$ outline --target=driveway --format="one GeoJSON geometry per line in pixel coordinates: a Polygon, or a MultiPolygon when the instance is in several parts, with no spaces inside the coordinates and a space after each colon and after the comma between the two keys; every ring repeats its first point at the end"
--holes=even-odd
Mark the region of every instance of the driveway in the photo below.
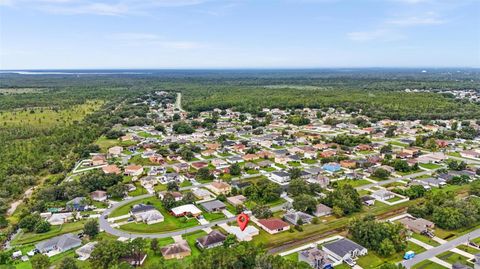
{"type": "Polygon", "coordinates": [[[416,264],[422,261],[433,258],[442,253],[446,251],[450,250],[463,243],[465,243],[470,239],[472,239],[480,237],[480,229],[476,230],[459,237],[445,243],[437,247],[432,248],[422,253],[417,254],[414,258],[403,262],[402,263],[406,268],[410,268],[416,264]]]}
{"type": "Polygon", "coordinates": [[[122,206],[133,201],[141,200],[147,198],[154,196],[153,194],[146,194],[127,199],[113,205],[112,207],[108,209],[103,212],[99,219],[99,223],[100,229],[105,231],[105,232],[119,237],[132,238],[142,237],[143,238],[165,238],[169,237],[176,236],[201,230],[209,228],[236,220],[236,217],[226,219],[209,223],[204,225],[200,225],[182,230],[179,230],[170,232],[154,234],[150,233],[131,233],[114,228],[111,223],[109,223],[105,217],[117,208],[122,206]]]}

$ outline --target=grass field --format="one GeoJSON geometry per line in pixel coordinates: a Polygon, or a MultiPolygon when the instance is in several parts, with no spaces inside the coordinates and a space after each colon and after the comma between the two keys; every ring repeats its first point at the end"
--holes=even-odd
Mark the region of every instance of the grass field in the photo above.
{"type": "Polygon", "coordinates": [[[357,187],[373,183],[369,181],[364,179],[354,180],[348,179],[344,179],[346,180],[339,180],[335,182],[339,185],[337,186],[342,186],[348,184],[352,186],[353,187],[357,187]]]}
{"type": "Polygon", "coordinates": [[[134,201],[123,206],[113,211],[110,217],[119,216],[128,214],[132,205],[141,203],[148,204],[152,205],[159,210],[164,217],[164,221],[162,222],[149,225],[144,223],[137,223],[133,222],[120,226],[120,229],[127,232],[138,233],[159,233],[177,230],[195,226],[199,223],[197,220],[192,218],[188,219],[184,217],[180,217],[178,218],[173,216],[162,206],[161,202],[158,198],[154,197],[150,197],[139,201],[134,201]]]}
{"type": "Polygon", "coordinates": [[[426,236],[415,233],[413,233],[412,236],[412,238],[416,239],[431,246],[435,247],[440,245],[439,243],[426,236]]]}
{"type": "Polygon", "coordinates": [[[82,120],[86,115],[91,113],[100,108],[104,101],[96,100],[88,101],[83,104],[74,106],[68,109],[60,110],[56,111],[49,108],[34,108],[26,110],[22,110],[7,112],[0,112],[0,120],[4,126],[27,125],[31,125],[39,127],[49,127],[61,124],[70,123],[82,120]]]}
{"type": "Polygon", "coordinates": [[[427,169],[435,169],[440,168],[443,166],[436,164],[430,163],[426,163],[424,164],[419,164],[420,167],[427,169]]]}
{"type": "MultiPolygon", "coordinates": [[[[399,252],[389,257],[382,257],[373,251],[369,251],[367,255],[360,257],[357,261],[358,265],[359,265],[363,268],[376,268],[385,263],[392,263],[401,261],[405,252],[399,252]]],[[[407,242],[407,246],[406,251],[413,251],[416,253],[421,253],[421,252],[425,251],[425,249],[411,242],[407,242]]]]}
{"type": "Polygon", "coordinates": [[[442,269],[447,268],[429,260],[425,260],[421,262],[412,267],[412,268],[417,269],[442,269]]]}
{"type": "Polygon", "coordinates": [[[451,264],[460,263],[466,265],[470,265],[472,264],[468,262],[468,258],[459,254],[449,251],[447,251],[437,256],[438,258],[447,262],[451,264]]]}
{"type": "Polygon", "coordinates": [[[56,226],[51,226],[51,230],[45,233],[40,234],[34,233],[21,233],[13,240],[12,245],[22,245],[34,243],[54,237],[62,234],[79,231],[83,229],[83,226],[85,222],[84,220],[79,221],[56,226]]]}

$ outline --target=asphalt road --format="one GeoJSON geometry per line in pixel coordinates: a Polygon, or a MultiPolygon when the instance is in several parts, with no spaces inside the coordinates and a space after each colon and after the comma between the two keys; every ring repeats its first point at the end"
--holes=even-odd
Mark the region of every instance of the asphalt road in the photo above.
{"type": "Polygon", "coordinates": [[[450,241],[437,247],[428,250],[422,253],[417,254],[414,258],[403,262],[402,263],[406,268],[410,268],[416,264],[420,262],[434,257],[459,245],[466,242],[470,239],[472,239],[480,237],[480,229],[471,232],[450,241]]]}
{"type": "Polygon", "coordinates": [[[154,196],[154,194],[147,194],[134,197],[120,202],[114,205],[110,208],[104,211],[101,215],[99,219],[99,225],[101,229],[108,233],[119,237],[134,238],[140,237],[145,238],[163,238],[175,236],[193,232],[207,228],[216,226],[216,225],[234,221],[236,217],[231,218],[213,222],[205,225],[197,225],[197,226],[181,230],[163,233],[131,233],[114,228],[110,224],[105,217],[117,208],[122,206],[133,201],[141,200],[147,198],[154,196]]]}

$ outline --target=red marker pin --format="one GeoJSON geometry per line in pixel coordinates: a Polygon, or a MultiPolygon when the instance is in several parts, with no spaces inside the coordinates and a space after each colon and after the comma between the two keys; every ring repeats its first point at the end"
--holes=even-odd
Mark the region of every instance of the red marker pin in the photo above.
{"type": "Polygon", "coordinates": [[[237,222],[242,232],[243,231],[244,231],[248,224],[249,220],[249,216],[246,214],[242,213],[237,216],[237,222]]]}

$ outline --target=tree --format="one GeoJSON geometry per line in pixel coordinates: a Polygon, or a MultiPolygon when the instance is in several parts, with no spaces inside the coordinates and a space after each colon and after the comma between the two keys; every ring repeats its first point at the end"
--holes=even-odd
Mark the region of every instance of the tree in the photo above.
{"type": "Polygon", "coordinates": [[[296,178],[291,180],[289,185],[288,188],[288,193],[292,196],[294,197],[301,194],[308,193],[309,189],[308,187],[308,183],[304,180],[302,179],[296,178]]]}
{"type": "Polygon", "coordinates": [[[194,202],[196,200],[194,194],[190,191],[188,191],[183,194],[182,202],[186,204],[190,204],[194,202]]]}
{"type": "Polygon", "coordinates": [[[167,190],[170,191],[178,191],[179,189],[178,183],[175,181],[171,181],[167,183],[167,190]]]}
{"type": "Polygon", "coordinates": [[[316,206],[318,203],[316,199],[312,196],[307,194],[300,194],[302,195],[295,196],[293,203],[293,208],[298,211],[309,213],[311,213],[315,211],[316,210],[316,206]]]}
{"type": "Polygon", "coordinates": [[[84,233],[88,235],[90,238],[94,238],[99,232],[99,225],[97,221],[98,220],[92,219],[90,220],[88,220],[84,225],[84,230],[83,228],[84,233]]]}
{"type": "Polygon", "coordinates": [[[239,164],[237,163],[235,163],[231,165],[229,169],[231,175],[236,176],[240,175],[241,173],[241,168],[239,164]]]}
{"type": "Polygon", "coordinates": [[[213,174],[212,176],[208,167],[204,167],[199,169],[196,175],[196,178],[200,180],[213,180],[213,174]]]}
{"type": "Polygon", "coordinates": [[[265,205],[256,205],[252,210],[253,215],[258,218],[260,219],[264,219],[269,218],[273,216],[273,214],[269,207],[265,205]]]}
{"type": "Polygon", "coordinates": [[[30,262],[32,266],[32,268],[39,269],[48,269],[50,265],[50,261],[48,257],[46,255],[40,254],[35,254],[30,260],[30,262]]]}
{"type": "Polygon", "coordinates": [[[432,137],[432,138],[427,139],[424,144],[424,147],[432,151],[436,151],[438,150],[438,146],[435,140],[436,139],[432,137]]]}
{"type": "Polygon", "coordinates": [[[76,260],[72,257],[65,257],[61,262],[58,267],[58,269],[79,269],[78,264],[77,266],[76,260]]]}
{"type": "Polygon", "coordinates": [[[44,220],[38,222],[35,227],[35,232],[38,233],[44,233],[49,231],[51,227],[50,223],[44,220]]]}
{"type": "Polygon", "coordinates": [[[171,193],[165,193],[163,198],[162,201],[163,206],[168,210],[176,206],[176,202],[175,199],[171,193]]]}
{"type": "Polygon", "coordinates": [[[108,188],[107,191],[107,195],[112,198],[120,199],[124,197],[126,192],[128,190],[126,185],[120,182],[115,185],[108,188]]]}
{"type": "Polygon", "coordinates": [[[480,180],[476,180],[470,184],[470,188],[469,192],[471,196],[472,195],[480,196],[480,180]]]}
{"type": "Polygon", "coordinates": [[[107,269],[113,267],[118,264],[121,257],[128,253],[125,244],[121,242],[112,240],[101,240],[95,247],[92,253],[91,252],[90,262],[93,268],[98,268],[107,269]]]}
{"type": "Polygon", "coordinates": [[[294,167],[290,169],[289,172],[290,177],[292,180],[295,179],[299,178],[301,175],[301,170],[298,168],[294,167]]]}
{"type": "Polygon", "coordinates": [[[155,127],[155,131],[156,130],[165,134],[166,132],[165,127],[162,125],[155,125],[154,129],[155,127]]]}
{"type": "Polygon", "coordinates": [[[375,177],[380,179],[383,180],[387,179],[390,175],[390,174],[391,173],[386,170],[382,168],[379,168],[375,169],[375,170],[372,175],[375,177]]]}
{"type": "Polygon", "coordinates": [[[195,131],[193,127],[187,123],[183,121],[182,121],[175,123],[172,128],[175,133],[178,134],[191,134],[195,131]]]}
{"type": "Polygon", "coordinates": [[[362,202],[358,193],[350,184],[346,184],[337,188],[333,191],[328,193],[324,200],[323,198],[323,203],[331,207],[335,210],[335,208],[341,209],[343,213],[342,215],[347,215],[355,212],[359,212],[362,207],[362,202]]]}
{"type": "Polygon", "coordinates": [[[35,213],[34,214],[28,215],[22,218],[19,223],[19,227],[29,232],[33,232],[38,222],[39,223],[41,220],[41,218],[39,214],[35,213]]]}
{"type": "Polygon", "coordinates": [[[396,251],[394,246],[390,239],[386,238],[381,241],[381,242],[378,249],[378,252],[380,255],[385,257],[393,255],[396,251]]]}
{"type": "Polygon", "coordinates": [[[180,150],[180,155],[184,160],[189,161],[194,160],[192,159],[196,156],[194,156],[194,152],[191,150],[187,148],[182,148],[181,152],[180,150]]]}
{"type": "Polygon", "coordinates": [[[130,253],[130,256],[133,258],[135,265],[140,265],[141,262],[144,254],[144,249],[146,244],[145,239],[138,237],[134,239],[129,243],[128,244],[127,248],[130,253]]]}
{"type": "Polygon", "coordinates": [[[160,248],[159,243],[157,238],[153,238],[150,243],[150,247],[153,251],[154,253],[158,253],[158,252],[160,248]]]}
{"type": "Polygon", "coordinates": [[[236,241],[236,236],[232,234],[228,234],[224,242],[223,243],[223,247],[227,248],[235,244],[236,244],[237,240],[236,241]]]}

